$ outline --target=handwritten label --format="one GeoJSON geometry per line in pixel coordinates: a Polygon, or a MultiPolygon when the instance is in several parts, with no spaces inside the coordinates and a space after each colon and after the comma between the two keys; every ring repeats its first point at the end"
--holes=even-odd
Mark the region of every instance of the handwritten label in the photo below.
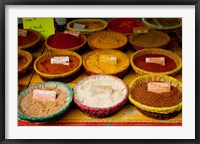
{"type": "Polygon", "coordinates": [[[67,56],[65,57],[55,57],[51,58],[51,64],[58,64],[69,65],[69,57],[67,56]]]}
{"type": "Polygon", "coordinates": [[[22,18],[23,22],[23,28],[26,29],[31,29],[39,32],[45,39],[49,36],[53,34],[55,34],[54,21],[54,19],[52,18],[22,18]]]}
{"type": "Polygon", "coordinates": [[[147,91],[153,92],[156,93],[170,92],[171,88],[171,85],[169,83],[155,82],[149,82],[147,85],[147,91]]]}
{"type": "Polygon", "coordinates": [[[136,27],[134,28],[133,29],[133,33],[136,34],[149,33],[149,30],[145,27],[136,27]]]}
{"type": "Polygon", "coordinates": [[[33,91],[33,100],[44,101],[55,101],[56,99],[56,91],[52,91],[42,90],[36,89],[34,90],[33,91]]]}
{"type": "Polygon", "coordinates": [[[159,64],[165,66],[165,58],[163,57],[149,57],[151,58],[148,57],[144,60],[147,60],[144,62],[149,63],[154,63],[159,64]]]}
{"type": "Polygon", "coordinates": [[[76,29],[81,29],[81,30],[85,29],[85,25],[77,23],[74,23],[74,24],[73,28],[76,29]]]}

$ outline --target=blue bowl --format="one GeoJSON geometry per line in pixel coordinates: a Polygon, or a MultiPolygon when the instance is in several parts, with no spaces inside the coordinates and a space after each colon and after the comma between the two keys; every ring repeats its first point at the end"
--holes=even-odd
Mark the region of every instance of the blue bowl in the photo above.
{"type": "Polygon", "coordinates": [[[18,117],[24,120],[35,122],[48,122],[56,120],[60,118],[68,109],[73,100],[73,91],[71,87],[68,86],[70,85],[60,82],[56,82],[51,81],[47,82],[39,83],[38,84],[31,86],[24,90],[18,94],[18,117]],[[35,89],[40,89],[42,87],[50,87],[54,86],[58,88],[60,88],[68,93],[67,100],[67,101],[64,107],[59,110],[55,113],[47,116],[29,116],[25,114],[20,110],[19,103],[20,102],[19,99],[21,96],[25,96],[31,92],[35,89]]]}

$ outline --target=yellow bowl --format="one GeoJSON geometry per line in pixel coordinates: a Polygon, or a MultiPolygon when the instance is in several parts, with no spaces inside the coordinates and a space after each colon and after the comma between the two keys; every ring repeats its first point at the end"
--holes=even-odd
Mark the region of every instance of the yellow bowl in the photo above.
{"type": "Polygon", "coordinates": [[[23,65],[22,69],[19,70],[18,68],[18,74],[20,78],[25,72],[26,74],[26,72],[30,67],[33,60],[33,58],[30,52],[28,52],[24,50],[18,50],[18,56],[22,56],[26,58],[27,60],[26,64],[24,65],[23,65]]]}
{"type": "Polygon", "coordinates": [[[67,51],[77,51],[84,47],[84,45],[85,45],[87,41],[87,37],[85,35],[81,34],[80,38],[84,40],[83,41],[81,44],[74,47],[61,49],[59,48],[53,47],[48,44],[48,40],[52,37],[56,35],[62,34],[64,32],[60,32],[55,34],[54,34],[48,37],[45,42],[46,47],[50,50],[56,52],[63,53],[67,51]]]}
{"type": "Polygon", "coordinates": [[[74,20],[68,23],[67,25],[67,29],[70,31],[76,32],[76,31],[80,32],[84,34],[89,34],[93,32],[104,30],[107,26],[108,25],[106,21],[99,19],[77,19],[75,20],[74,20]],[[73,28],[73,25],[74,23],[86,25],[86,28],[84,29],[79,29],[73,28]],[[102,26],[98,27],[95,27],[96,23],[97,25],[98,23],[102,26]],[[90,24],[91,26],[91,28],[88,28],[87,29],[87,24],[88,26],[89,27],[90,24]]]}
{"type": "Polygon", "coordinates": [[[32,30],[27,29],[28,32],[31,32],[35,34],[36,36],[37,34],[37,40],[36,38],[33,42],[20,46],[18,46],[18,49],[27,50],[32,47],[38,44],[42,38],[41,34],[39,32],[32,30]]]}
{"type": "Polygon", "coordinates": [[[180,69],[181,71],[182,66],[182,62],[181,58],[177,55],[169,51],[161,49],[156,49],[152,48],[154,49],[145,49],[137,51],[131,55],[130,59],[131,65],[133,69],[136,73],[138,73],[142,75],[147,74],[156,73],[168,75],[172,75],[176,74],[180,69]],[[140,56],[144,55],[146,54],[159,54],[164,55],[168,57],[173,60],[176,64],[176,68],[170,71],[162,72],[153,72],[144,70],[136,66],[134,62],[135,59],[140,56]]]}
{"type": "Polygon", "coordinates": [[[167,114],[172,113],[176,111],[180,111],[182,108],[182,102],[181,102],[176,105],[168,107],[154,107],[146,105],[143,104],[133,99],[132,96],[131,92],[135,87],[136,85],[144,83],[153,82],[157,81],[158,82],[164,82],[169,83],[173,86],[177,88],[178,88],[178,90],[182,92],[182,83],[180,82],[176,79],[172,77],[160,74],[150,74],[148,75],[140,76],[134,80],[133,80],[129,86],[129,98],[130,102],[140,109],[149,112],[154,113],[167,114]]]}
{"type": "Polygon", "coordinates": [[[70,51],[65,51],[64,53],[54,52],[50,52],[42,55],[35,60],[34,65],[34,69],[39,75],[42,79],[46,81],[47,80],[57,81],[58,80],[63,81],[67,81],[67,82],[72,80],[77,77],[79,73],[78,73],[82,65],[82,57],[78,54],[76,52],[70,51]],[[76,56],[79,60],[79,65],[74,69],[72,71],[61,74],[47,74],[42,72],[38,70],[37,65],[38,62],[49,57],[54,56],[59,56],[57,55],[61,56],[65,56],[70,55],[76,56]]]}

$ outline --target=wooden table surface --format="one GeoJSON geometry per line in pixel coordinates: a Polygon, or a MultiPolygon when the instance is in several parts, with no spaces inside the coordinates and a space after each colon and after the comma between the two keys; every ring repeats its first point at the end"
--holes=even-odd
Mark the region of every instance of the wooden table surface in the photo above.
{"type": "MultiPolygon", "coordinates": [[[[128,101],[122,109],[117,113],[109,117],[105,118],[98,119],[96,118],[92,118],[82,113],[77,106],[73,102],[69,109],[59,120],[52,122],[43,124],[39,124],[26,121],[22,120],[18,117],[18,126],[182,126],[182,113],[171,119],[167,120],[158,120],[146,117],[137,110],[135,106],[128,101]]],[[[44,81],[40,79],[39,75],[34,71],[33,66],[32,66],[28,72],[21,78],[18,80],[19,90],[20,91],[30,86],[44,81]]],[[[182,49],[180,45],[180,44],[176,38],[172,38],[171,42],[168,47],[167,49],[172,52],[178,55],[182,58],[182,49]]],[[[122,78],[127,85],[128,85],[136,78],[141,75],[134,72],[134,71],[131,66],[127,74],[122,78]]],[[[45,46],[43,41],[41,44],[38,49],[32,52],[33,57],[34,61],[36,58],[44,53],[48,52],[48,50],[45,46]]],[[[78,82],[83,78],[87,76],[86,72],[82,69],[81,68],[81,73],[76,79],[69,83],[68,84],[73,88],[77,82],[78,82]]],[[[129,44],[127,45],[126,50],[124,51],[129,57],[134,51],[129,44]]],[[[173,77],[175,78],[182,82],[182,71],[180,71],[173,77]]],[[[89,51],[90,51],[87,45],[86,45],[80,54],[82,56],[89,51]]]]}

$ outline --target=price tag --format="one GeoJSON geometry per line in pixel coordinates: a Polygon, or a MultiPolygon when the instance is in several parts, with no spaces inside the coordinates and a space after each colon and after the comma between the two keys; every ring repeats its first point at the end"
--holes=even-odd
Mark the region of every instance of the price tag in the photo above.
{"type": "Polygon", "coordinates": [[[36,89],[34,90],[33,91],[33,100],[44,101],[55,101],[56,99],[56,91],[52,91],[42,90],[36,89]]]}
{"type": "Polygon", "coordinates": [[[153,92],[156,93],[170,92],[171,88],[171,85],[169,83],[155,82],[149,82],[147,85],[147,91],[153,92]]]}
{"type": "Polygon", "coordinates": [[[135,27],[134,29],[133,27],[133,32],[134,34],[138,34],[149,33],[149,32],[148,28],[144,27],[135,27]]]}
{"type": "Polygon", "coordinates": [[[117,63],[117,57],[111,55],[107,55],[103,54],[104,55],[100,55],[99,58],[99,62],[101,62],[109,64],[116,65],[117,63]]]}
{"type": "Polygon", "coordinates": [[[69,57],[67,56],[63,57],[55,57],[51,58],[51,64],[58,64],[69,65],[69,57]]]}
{"type": "Polygon", "coordinates": [[[18,36],[25,37],[27,36],[28,31],[24,29],[18,29],[18,36]]]}
{"type": "Polygon", "coordinates": [[[151,58],[147,57],[145,60],[146,63],[154,63],[159,64],[165,66],[165,58],[163,57],[149,57],[151,58]]]}
{"type": "Polygon", "coordinates": [[[65,34],[69,34],[79,38],[80,34],[80,32],[76,32],[64,31],[65,34]]]}
{"type": "Polygon", "coordinates": [[[76,29],[81,29],[81,30],[85,29],[85,25],[77,23],[74,23],[74,24],[73,28],[76,29]]]}

